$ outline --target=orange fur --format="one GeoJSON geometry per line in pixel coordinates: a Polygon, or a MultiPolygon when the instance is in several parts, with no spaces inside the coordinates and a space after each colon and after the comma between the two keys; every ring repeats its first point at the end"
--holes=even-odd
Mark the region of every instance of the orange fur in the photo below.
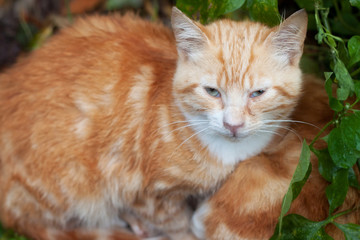
{"type": "Polygon", "coordinates": [[[163,25],[146,22],[132,15],[118,16],[94,16],[79,20],[70,28],[62,30],[43,47],[0,75],[0,218],[3,223],[35,239],[55,239],[110,238],[119,231],[127,235],[124,221],[131,224],[131,216],[153,232],[160,232],[172,239],[194,239],[190,229],[190,212],[185,201],[188,196],[213,193],[234,169],[237,163],[261,152],[271,141],[279,126],[267,127],[264,121],[288,118],[300,95],[301,73],[298,66],[306,30],[306,14],[302,13],[295,15],[281,25],[272,29],[257,23],[222,20],[205,27],[193,22],[175,8],[172,17],[173,33],[163,25]],[[220,94],[215,96],[210,95],[210,91],[220,94]]]}
{"type": "MultiPolygon", "coordinates": [[[[300,139],[292,132],[288,131],[284,133],[267,148],[262,153],[239,164],[235,171],[218,191],[205,203],[200,217],[205,229],[203,233],[206,239],[269,239],[273,234],[280,214],[282,199],[285,194],[299,159],[302,144],[300,139]]],[[[328,184],[321,176],[318,171],[317,158],[312,154],[311,159],[313,169],[308,181],[290,209],[290,213],[296,213],[304,216],[314,221],[320,221],[326,219],[328,212],[328,204],[325,193],[325,189],[328,184]]],[[[333,118],[332,113],[328,106],[327,97],[322,82],[307,75],[305,83],[303,96],[292,117],[294,120],[306,122],[321,127],[333,118]]],[[[293,123],[289,126],[302,138],[306,139],[308,143],[314,138],[318,131],[315,126],[293,123]]],[[[360,191],[350,188],[346,201],[337,211],[342,211],[360,207],[360,191]]],[[[358,210],[335,221],[344,222],[360,223],[360,213],[358,210]]],[[[332,225],[326,229],[335,239],[343,239],[342,233],[332,225]]],[[[325,144],[320,141],[315,148],[324,148],[325,144]]]]}

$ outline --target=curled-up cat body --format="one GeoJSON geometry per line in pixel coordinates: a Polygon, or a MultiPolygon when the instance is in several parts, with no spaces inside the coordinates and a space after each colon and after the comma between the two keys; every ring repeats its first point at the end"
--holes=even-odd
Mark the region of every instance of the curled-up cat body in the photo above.
{"type": "MultiPolygon", "coordinates": [[[[323,125],[332,120],[333,114],[328,105],[328,97],[325,91],[323,82],[311,76],[305,76],[303,96],[292,116],[293,121],[289,121],[288,131],[280,132],[270,145],[259,154],[240,163],[235,170],[217,192],[202,204],[200,208],[196,211],[192,220],[194,233],[201,239],[232,240],[242,240],[249,239],[253,240],[268,239],[274,234],[280,213],[283,198],[287,191],[292,177],[299,160],[302,146],[302,139],[306,139],[308,143],[312,141],[323,125]]],[[[317,157],[311,154],[312,171],[298,198],[294,201],[289,212],[301,215],[313,221],[321,221],[327,218],[329,211],[329,206],[325,191],[328,184],[319,173],[317,157]]],[[[350,187],[344,204],[335,211],[340,212],[350,209],[358,210],[338,218],[334,221],[341,223],[360,223],[360,191],[350,187]]],[[[335,240],[344,239],[343,233],[333,225],[329,225],[326,230],[335,240]]],[[[326,147],[325,141],[314,144],[317,149],[322,149],[326,147]]],[[[359,181],[359,172],[355,169],[359,181]]]]}
{"type": "Polygon", "coordinates": [[[295,14],[278,27],[268,28],[258,23],[223,20],[204,26],[194,22],[174,7],[172,17],[173,31],[159,24],[147,22],[133,15],[117,16],[93,16],[78,20],[72,27],[62,30],[41,48],[0,75],[0,220],[5,226],[14,228],[34,239],[132,239],[126,232],[119,233],[126,223],[126,216],[130,216],[171,239],[194,239],[190,229],[190,212],[185,200],[189,195],[213,193],[234,169],[237,163],[259,153],[271,140],[281,124],[269,126],[266,122],[288,117],[296,104],[301,90],[301,72],[298,66],[306,30],[306,15],[304,11],[295,14]]]}

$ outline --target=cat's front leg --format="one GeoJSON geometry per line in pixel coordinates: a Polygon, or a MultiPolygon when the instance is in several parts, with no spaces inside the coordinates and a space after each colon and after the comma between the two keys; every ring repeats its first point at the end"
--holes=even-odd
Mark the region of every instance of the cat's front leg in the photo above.
{"type": "Polygon", "coordinates": [[[168,198],[164,197],[148,197],[142,201],[142,204],[138,204],[135,206],[136,212],[144,218],[148,222],[152,224],[172,240],[195,240],[197,239],[192,233],[190,229],[190,221],[192,212],[189,208],[186,203],[183,199],[172,198],[168,198]]]}

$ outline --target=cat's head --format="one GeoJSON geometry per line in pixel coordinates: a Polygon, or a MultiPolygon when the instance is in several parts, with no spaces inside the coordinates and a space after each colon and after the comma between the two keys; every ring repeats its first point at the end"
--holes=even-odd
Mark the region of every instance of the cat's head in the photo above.
{"type": "Polygon", "coordinates": [[[264,134],[276,131],[277,120],[287,118],[295,106],[301,90],[301,72],[299,68],[307,26],[307,13],[303,10],[298,11],[276,27],[270,28],[258,23],[248,21],[242,22],[236,22],[228,20],[221,20],[205,26],[192,21],[179,10],[174,7],[172,17],[172,25],[176,40],[178,55],[178,61],[176,73],[174,77],[173,91],[178,104],[188,120],[200,136],[215,137],[223,138],[232,142],[242,141],[250,136],[257,134],[259,138],[264,134]]]}

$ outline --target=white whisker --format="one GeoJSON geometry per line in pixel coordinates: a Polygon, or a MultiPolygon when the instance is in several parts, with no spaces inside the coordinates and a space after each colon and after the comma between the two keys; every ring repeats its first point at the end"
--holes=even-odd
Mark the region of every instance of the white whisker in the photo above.
{"type": "Polygon", "coordinates": [[[196,132],[189,137],[187,138],[174,150],[169,159],[170,159],[171,161],[172,157],[177,150],[188,141],[195,136],[198,135],[203,132],[209,129],[209,127],[207,127],[201,130],[196,132]]]}
{"type": "Polygon", "coordinates": [[[308,125],[314,127],[318,129],[320,129],[319,127],[313,124],[307,122],[295,120],[265,120],[262,122],[266,123],[277,122],[292,123],[300,123],[308,125]]]}
{"type": "Polygon", "coordinates": [[[201,122],[202,123],[187,124],[187,125],[176,128],[169,132],[169,133],[166,137],[168,136],[175,131],[176,131],[186,128],[193,126],[197,126],[205,124],[201,122]]]}
{"type": "Polygon", "coordinates": [[[262,132],[265,133],[270,133],[275,135],[282,136],[282,135],[275,131],[271,131],[262,129],[260,129],[256,131],[255,134],[262,132]]]}
{"type": "MultiPolygon", "coordinates": [[[[200,125],[206,123],[210,122],[208,121],[210,120],[190,120],[188,121],[178,121],[167,124],[164,125],[159,127],[159,128],[152,132],[152,134],[156,133],[162,129],[169,126],[177,124],[186,123],[191,123],[186,125],[187,126],[191,126],[192,124],[196,125],[196,124],[200,125]]],[[[180,128],[184,127],[186,126],[183,126],[180,128]]]]}
{"type": "Polygon", "coordinates": [[[268,127],[269,128],[273,127],[274,128],[278,128],[287,130],[291,132],[295,135],[296,135],[300,142],[302,142],[302,138],[301,137],[295,130],[290,127],[283,126],[279,125],[264,125],[264,127],[268,127]]]}

